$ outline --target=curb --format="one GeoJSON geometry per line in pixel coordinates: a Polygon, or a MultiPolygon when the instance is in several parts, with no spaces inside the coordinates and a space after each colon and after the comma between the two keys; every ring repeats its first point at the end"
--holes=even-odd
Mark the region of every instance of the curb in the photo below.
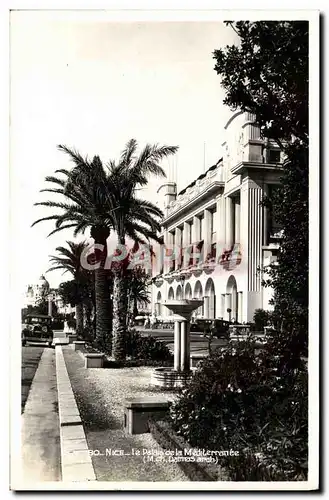
{"type": "Polygon", "coordinates": [[[60,428],[61,461],[62,477],[62,481],[68,482],[95,481],[96,478],[88,448],[84,429],[68,375],[61,345],[55,346],[56,360],[56,369],[60,428]]]}

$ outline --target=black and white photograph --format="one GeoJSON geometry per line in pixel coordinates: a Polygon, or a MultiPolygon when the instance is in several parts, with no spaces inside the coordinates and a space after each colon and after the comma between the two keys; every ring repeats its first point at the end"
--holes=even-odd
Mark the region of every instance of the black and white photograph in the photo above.
{"type": "Polygon", "coordinates": [[[12,310],[10,339],[11,373],[11,455],[10,488],[15,491],[80,490],[242,490],[317,490],[319,486],[319,384],[318,242],[319,32],[319,11],[304,10],[274,11],[178,10],[21,10],[10,11],[10,96],[10,278],[17,302],[12,310]]]}

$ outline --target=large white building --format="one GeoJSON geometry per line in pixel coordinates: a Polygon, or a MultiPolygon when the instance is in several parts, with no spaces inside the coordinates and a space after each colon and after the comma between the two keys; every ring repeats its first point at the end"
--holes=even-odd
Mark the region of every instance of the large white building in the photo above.
{"type": "Polygon", "coordinates": [[[166,300],[186,298],[203,298],[203,305],[196,315],[208,318],[234,319],[240,322],[251,322],[256,308],[269,309],[270,289],[262,286],[265,266],[275,260],[280,239],[280,230],[268,210],[261,203],[264,196],[278,186],[283,158],[277,144],[261,138],[260,130],[249,113],[236,112],[226,124],[222,144],[224,153],[221,159],[187,187],[178,193],[176,183],[167,181],[159,190],[159,195],[163,196],[165,217],[162,221],[164,252],[157,250],[153,268],[152,301],[153,309],[158,315],[167,316],[171,314],[164,304],[166,300]]]}

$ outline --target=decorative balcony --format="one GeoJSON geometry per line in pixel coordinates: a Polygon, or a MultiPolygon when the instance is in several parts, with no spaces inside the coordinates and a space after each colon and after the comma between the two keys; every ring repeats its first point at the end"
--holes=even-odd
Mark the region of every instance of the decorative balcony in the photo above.
{"type": "Polygon", "coordinates": [[[152,281],[157,287],[159,287],[163,284],[164,280],[164,278],[162,274],[160,274],[156,276],[152,279],[152,281]]]}
{"type": "Polygon", "coordinates": [[[215,194],[219,192],[219,188],[223,188],[224,184],[222,161],[222,158],[217,164],[212,167],[205,173],[199,176],[197,180],[192,183],[186,188],[178,194],[176,200],[170,203],[168,209],[166,219],[170,219],[174,213],[186,210],[190,210],[191,206],[193,206],[195,202],[200,201],[203,197],[207,197],[212,194],[215,194]]]}

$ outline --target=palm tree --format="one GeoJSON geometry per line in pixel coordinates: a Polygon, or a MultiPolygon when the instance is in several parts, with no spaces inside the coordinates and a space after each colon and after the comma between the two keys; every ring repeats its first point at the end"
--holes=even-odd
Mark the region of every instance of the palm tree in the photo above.
{"type": "Polygon", "coordinates": [[[138,304],[146,306],[146,305],[150,304],[150,292],[149,288],[150,282],[150,278],[145,271],[142,269],[134,268],[128,277],[127,284],[128,282],[128,292],[129,312],[135,318],[138,314],[138,304]]]}
{"type": "MultiPolygon", "coordinates": [[[[113,213],[112,221],[119,245],[125,245],[127,236],[137,243],[147,243],[151,240],[160,241],[158,234],[161,228],[160,223],[163,213],[157,206],[152,203],[137,197],[138,188],[146,185],[150,175],[165,176],[165,173],[159,163],[164,158],[177,151],[177,147],[171,146],[146,145],[141,152],[137,155],[137,140],[130,140],[123,151],[118,164],[112,163],[110,167],[111,173],[109,179],[112,207],[119,207],[113,213]]],[[[116,360],[125,359],[125,343],[127,308],[127,292],[124,266],[112,266],[113,276],[113,355],[116,360]]]]}
{"type": "MultiPolygon", "coordinates": [[[[150,239],[158,239],[157,234],[160,228],[159,220],[163,215],[157,206],[137,197],[138,188],[147,184],[149,175],[166,175],[160,165],[161,160],[177,151],[177,147],[171,146],[146,145],[139,155],[137,155],[137,142],[133,139],[127,143],[118,163],[111,161],[104,167],[99,157],[95,155],[92,161],[83,157],[76,151],[60,145],[60,150],[68,154],[75,164],[72,170],[60,169],[54,173],[64,175],[64,179],[54,176],[46,176],[46,181],[57,185],[41,191],[60,194],[63,200],[59,202],[51,201],[40,202],[35,204],[52,208],[60,209],[61,213],[43,217],[32,224],[34,225],[42,221],[55,220],[55,228],[50,234],[68,228],[74,228],[74,236],[90,228],[90,233],[96,244],[102,245],[102,250],[99,254],[99,266],[95,271],[96,333],[96,339],[101,341],[109,336],[111,323],[110,302],[105,264],[107,257],[107,239],[111,230],[116,232],[119,245],[125,245],[126,237],[144,243],[150,239]]],[[[114,271],[113,294],[113,323],[114,345],[113,353],[116,359],[123,359],[125,354],[126,305],[127,301],[123,268],[119,266],[114,271]]]]}
{"type": "Polygon", "coordinates": [[[57,247],[56,251],[60,255],[50,256],[50,261],[53,265],[46,271],[50,272],[61,269],[64,274],[68,272],[72,275],[77,286],[76,309],[76,330],[79,335],[82,332],[84,324],[83,318],[84,316],[84,303],[87,297],[86,288],[91,278],[90,273],[83,268],[81,264],[81,254],[88,248],[88,244],[84,241],[80,242],[67,241],[68,248],[61,246],[57,247]]]}

